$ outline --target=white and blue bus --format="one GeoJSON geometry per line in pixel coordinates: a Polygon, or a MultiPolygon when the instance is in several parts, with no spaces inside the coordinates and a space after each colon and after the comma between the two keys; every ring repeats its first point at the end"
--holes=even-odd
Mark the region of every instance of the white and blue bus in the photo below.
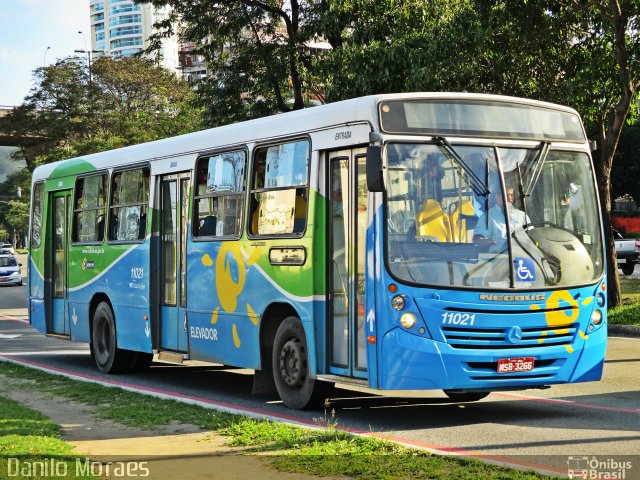
{"type": "Polygon", "coordinates": [[[147,368],[154,357],[179,362],[194,360],[255,369],[254,392],[276,392],[289,408],[309,408],[323,400],[335,382],[352,383],[378,390],[442,390],[455,401],[479,400],[492,391],[536,388],[560,383],[593,381],[601,378],[606,344],[606,277],[601,219],[589,146],[579,115],[568,107],[517,98],[472,94],[417,93],[369,96],[44,165],[33,173],[29,281],[30,323],[43,333],[89,343],[98,369],[109,374],[147,368]]]}

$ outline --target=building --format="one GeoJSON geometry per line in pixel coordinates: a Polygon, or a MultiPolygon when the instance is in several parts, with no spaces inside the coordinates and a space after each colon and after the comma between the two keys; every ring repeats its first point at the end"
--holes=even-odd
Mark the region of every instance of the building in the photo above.
{"type": "MultiPolygon", "coordinates": [[[[148,4],[137,4],[132,0],[90,0],[91,42],[92,50],[98,51],[97,55],[108,55],[114,58],[126,57],[134,55],[149,47],[149,37],[157,31],[153,28],[154,23],[165,18],[169,12],[168,7],[159,8],[148,4]]],[[[160,53],[161,65],[181,75],[181,68],[179,60],[179,46],[177,37],[170,37],[162,40],[162,48],[160,53]]]]}
{"type": "Polygon", "coordinates": [[[183,79],[193,86],[200,80],[204,78],[208,75],[207,64],[202,55],[196,53],[195,49],[196,47],[195,43],[191,42],[183,42],[179,48],[179,62],[183,79]]]}

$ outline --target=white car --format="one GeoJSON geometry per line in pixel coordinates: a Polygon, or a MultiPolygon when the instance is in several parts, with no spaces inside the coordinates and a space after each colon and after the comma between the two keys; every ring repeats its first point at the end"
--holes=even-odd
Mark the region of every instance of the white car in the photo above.
{"type": "Polygon", "coordinates": [[[12,244],[8,243],[2,243],[4,244],[0,244],[0,250],[7,251],[12,255],[16,255],[16,252],[12,244]]]}
{"type": "Polygon", "coordinates": [[[0,285],[22,285],[22,278],[21,265],[13,255],[0,255],[0,285]]]}

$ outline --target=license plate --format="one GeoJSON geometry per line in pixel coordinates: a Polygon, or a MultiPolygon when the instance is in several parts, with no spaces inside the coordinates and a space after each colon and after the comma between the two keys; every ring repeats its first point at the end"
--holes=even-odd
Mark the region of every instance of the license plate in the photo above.
{"type": "Polygon", "coordinates": [[[617,264],[623,264],[627,262],[627,260],[625,259],[617,259],[617,264]]]}
{"type": "Polygon", "coordinates": [[[521,357],[519,358],[513,358],[499,359],[497,365],[497,373],[528,372],[534,369],[534,357],[521,357]]]}

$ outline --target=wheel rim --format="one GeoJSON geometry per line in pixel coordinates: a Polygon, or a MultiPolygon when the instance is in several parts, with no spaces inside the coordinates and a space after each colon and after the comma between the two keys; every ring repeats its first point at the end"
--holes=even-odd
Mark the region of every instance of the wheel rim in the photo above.
{"type": "Polygon", "coordinates": [[[284,382],[291,387],[297,387],[302,386],[306,378],[307,369],[306,360],[306,353],[301,341],[297,337],[287,341],[283,346],[280,353],[279,365],[280,375],[284,382]]]}
{"type": "Polygon", "coordinates": [[[98,338],[96,344],[96,356],[99,362],[103,364],[107,362],[109,358],[111,349],[111,337],[109,323],[104,317],[100,317],[98,324],[98,338]]]}

